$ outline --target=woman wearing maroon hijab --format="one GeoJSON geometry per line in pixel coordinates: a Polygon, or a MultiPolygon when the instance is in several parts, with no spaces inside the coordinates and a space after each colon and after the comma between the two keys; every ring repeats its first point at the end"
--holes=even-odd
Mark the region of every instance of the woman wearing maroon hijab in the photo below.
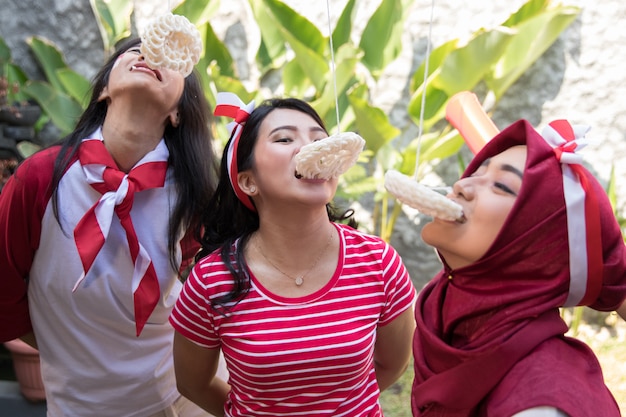
{"type": "Polygon", "coordinates": [[[463,206],[464,219],[453,223],[437,219],[423,227],[423,240],[436,248],[445,267],[421,292],[416,307],[416,328],[414,340],[415,376],[412,392],[413,417],[453,416],[457,417],[620,416],[619,408],[604,382],[600,365],[588,345],[564,335],[568,328],[559,315],[559,307],[585,305],[600,311],[616,310],[626,298],[626,251],[620,228],[602,186],[582,165],[578,153],[587,129],[564,121],[553,122],[540,134],[524,120],[515,123],[493,138],[475,157],[460,180],[454,186],[451,198],[463,206]]]}

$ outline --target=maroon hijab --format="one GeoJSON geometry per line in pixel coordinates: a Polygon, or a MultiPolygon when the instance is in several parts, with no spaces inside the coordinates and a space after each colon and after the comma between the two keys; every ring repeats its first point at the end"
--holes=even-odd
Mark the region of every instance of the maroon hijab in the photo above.
{"type": "Polygon", "coordinates": [[[579,341],[563,336],[568,329],[560,317],[558,308],[567,304],[584,304],[598,310],[609,311],[616,309],[626,297],[626,250],[620,229],[603,188],[582,165],[576,165],[574,178],[585,184],[587,194],[595,196],[595,210],[585,205],[587,221],[581,224],[595,224],[596,233],[587,232],[589,255],[586,286],[579,283],[580,269],[575,263],[570,269],[570,247],[582,242],[569,242],[568,236],[577,233],[577,227],[568,233],[568,209],[572,226],[575,210],[566,208],[563,173],[564,157],[559,160],[563,147],[556,149],[526,121],[521,120],[508,127],[486,144],[467,167],[464,176],[471,175],[485,160],[513,146],[527,145],[527,158],[522,185],[516,201],[498,236],[486,254],[474,264],[453,271],[446,265],[420,293],[415,311],[417,326],[414,341],[415,377],[412,393],[412,416],[508,416],[525,409],[540,406],[557,407],[573,417],[595,415],[609,417],[621,415],[614,399],[604,384],[600,367],[592,351],[579,341]]]}

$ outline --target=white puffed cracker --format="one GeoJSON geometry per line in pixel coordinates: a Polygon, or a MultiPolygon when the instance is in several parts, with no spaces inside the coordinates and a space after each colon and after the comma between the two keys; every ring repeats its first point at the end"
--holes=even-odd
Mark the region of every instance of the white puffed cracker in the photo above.
{"type": "Polygon", "coordinates": [[[427,215],[445,220],[454,221],[464,219],[462,206],[434,190],[422,184],[395,170],[388,170],[385,175],[385,188],[401,202],[427,215]]]}
{"type": "Polygon", "coordinates": [[[305,178],[318,179],[328,179],[335,178],[344,173],[357,162],[359,155],[362,151],[365,145],[365,140],[359,135],[353,132],[342,132],[303,146],[300,151],[295,157],[296,165],[296,174],[305,178]]]}
{"type": "Polygon", "coordinates": [[[202,50],[202,43],[199,30],[184,16],[167,13],[152,20],[146,27],[142,37],[141,52],[147,64],[152,68],[166,68],[179,72],[185,77],[189,75],[199,60],[202,50]]]}

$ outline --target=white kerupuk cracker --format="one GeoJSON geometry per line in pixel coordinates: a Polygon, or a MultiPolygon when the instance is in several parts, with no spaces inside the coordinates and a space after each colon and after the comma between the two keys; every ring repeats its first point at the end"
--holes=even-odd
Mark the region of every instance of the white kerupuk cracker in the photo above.
{"type": "Polygon", "coordinates": [[[446,220],[452,221],[463,220],[463,213],[462,206],[434,190],[420,183],[397,171],[390,170],[385,173],[385,188],[401,202],[419,211],[424,214],[446,220]]]}
{"type": "Polygon", "coordinates": [[[296,175],[306,178],[315,179],[328,179],[335,178],[344,173],[357,162],[359,155],[362,151],[365,145],[365,140],[359,135],[353,132],[342,132],[303,146],[300,151],[295,157],[296,165],[296,175]]]}
{"type": "Polygon", "coordinates": [[[189,75],[199,60],[202,50],[202,43],[200,33],[196,27],[184,16],[167,13],[152,20],[146,27],[142,37],[141,52],[147,64],[152,68],[165,68],[180,72],[185,77],[189,75]]]}

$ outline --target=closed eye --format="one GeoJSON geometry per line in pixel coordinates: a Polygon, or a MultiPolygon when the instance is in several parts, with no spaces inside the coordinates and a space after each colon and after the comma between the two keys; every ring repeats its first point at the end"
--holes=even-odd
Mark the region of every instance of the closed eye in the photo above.
{"type": "Polygon", "coordinates": [[[293,142],[293,139],[286,137],[282,137],[275,139],[274,143],[275,142],[282,143],[288,143],[293,142]]]}
{"type": "Polygon", "coordinates": [[[517,196],[517,193],[510,188],[506,185],[502,183],[495,183],[494,186],[499,189],[505,192],[514,196],[517,196]]]}

